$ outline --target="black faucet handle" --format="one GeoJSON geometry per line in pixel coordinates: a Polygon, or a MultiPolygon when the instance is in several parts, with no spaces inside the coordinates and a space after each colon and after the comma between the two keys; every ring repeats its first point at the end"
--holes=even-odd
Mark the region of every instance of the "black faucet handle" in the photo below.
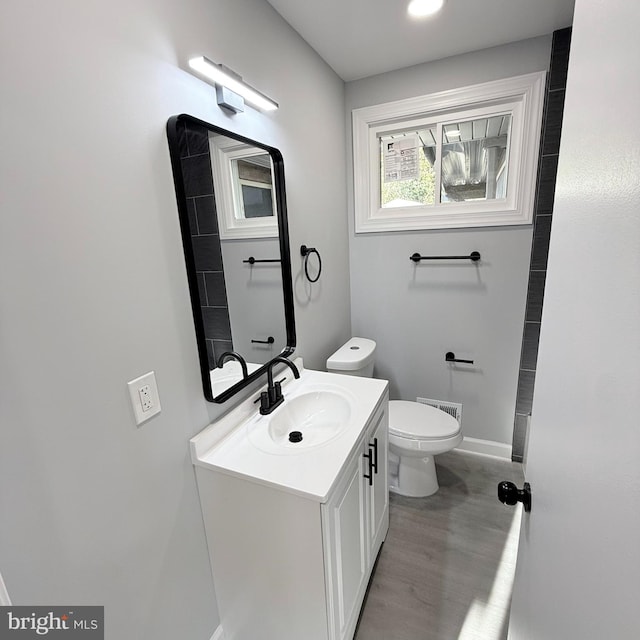
{"type": "Polygon", "coordinates": [[[284,378],[279,381],[274,381],[273,376],[273,369],[278,363],[287,365],[293,373],[294,378],[298,379],[301,375],[294,363],[282,356],[277,356],[270,361],[266,366],[267,370],[267,390],[261,394],[261,399],[260,414],[265,415],[270,413],[284,401],[281,385],[284,378]]]}
{"type": "Polygon", "coordinates": [[[263,391],[260,395],[260,413],[267,413],[269,410],[271,405],[268,391],[263,391]]]}

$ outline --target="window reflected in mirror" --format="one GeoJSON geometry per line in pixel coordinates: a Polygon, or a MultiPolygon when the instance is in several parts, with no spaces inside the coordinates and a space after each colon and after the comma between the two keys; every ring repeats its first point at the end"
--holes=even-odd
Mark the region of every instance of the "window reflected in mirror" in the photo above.
{"type": "Polygon", "coordinates": [[[237,219],[248,218],[260,218],[274,216],[275,209],[273,198],[271,160],[268,154],[259,155],[245,158],[236,158],[231,161],[231,170],[233,178],[235,205],[235,215],[237,219]]]}
{"type": "Polygon", "coordinates": [[[218,212],[221,239],[278,237],[277,200],[275,195],[272,157],[261,148],[222,134],[210,134],[210,148],[213,165],[213,180],[219,206],[218,212]]]}

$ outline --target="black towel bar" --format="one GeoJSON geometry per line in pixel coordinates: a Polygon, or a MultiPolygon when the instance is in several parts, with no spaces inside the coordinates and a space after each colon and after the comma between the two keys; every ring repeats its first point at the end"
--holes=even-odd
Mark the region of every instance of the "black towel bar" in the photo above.
{"type": "Polygon", "coordinates": [[[422,260],[470,260],[476,262],[480,260],[481,256],[479,252],[473,250],[469,255],[447,256],[423,256],[418,253],[415,253],[410,256],[410,260],[416,263],[420,262],[422,260]]]}

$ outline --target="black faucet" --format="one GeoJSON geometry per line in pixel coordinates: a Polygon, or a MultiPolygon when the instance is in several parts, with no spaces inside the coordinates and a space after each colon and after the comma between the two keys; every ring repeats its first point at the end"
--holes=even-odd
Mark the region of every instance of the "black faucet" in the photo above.
{"type": "Polygon", "coordinates": [[[296,366],[289,360],[282,356],[278,356],[269,362],[267,366],[267,373],[268,379],[267,390],[261,393],[260,400],[260,414],[265,415],[269,414],[285,400],[281,390],[281,381],[274,382],[273,377],[273,369],[275,365],[279,363],[286,364],[292,371],[295,378],[299,380],[300,374],[296,366]]]}
{"type": "Polygon", "coordinates": [[[241,355],[237,353],[232,351],[222,353],[217,362],[217,367],[222,368],[224,364],[227,360],[233,359],[237,360],[240,364],[242,369],[243,378],[248,378],[248,371],[247,364],[245,360],[241,355]]]}

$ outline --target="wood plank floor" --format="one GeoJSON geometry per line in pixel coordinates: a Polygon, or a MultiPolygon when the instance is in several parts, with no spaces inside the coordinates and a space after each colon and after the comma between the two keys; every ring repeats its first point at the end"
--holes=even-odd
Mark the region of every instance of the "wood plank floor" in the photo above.
{"type": "Polygon", "coordinates": [[[354,640],[504,640],[506,636],[511,592],[517,549],[521,508],[502,505],[497,498],[497,484],[502,480],[511,480],[521,487],[523,482],[522,465],[505,460],[459,451],[451,452],[435,457],[440,489],[433,497],[412,499],[390,494],[390,528],[371,581],[354,640]]]}

